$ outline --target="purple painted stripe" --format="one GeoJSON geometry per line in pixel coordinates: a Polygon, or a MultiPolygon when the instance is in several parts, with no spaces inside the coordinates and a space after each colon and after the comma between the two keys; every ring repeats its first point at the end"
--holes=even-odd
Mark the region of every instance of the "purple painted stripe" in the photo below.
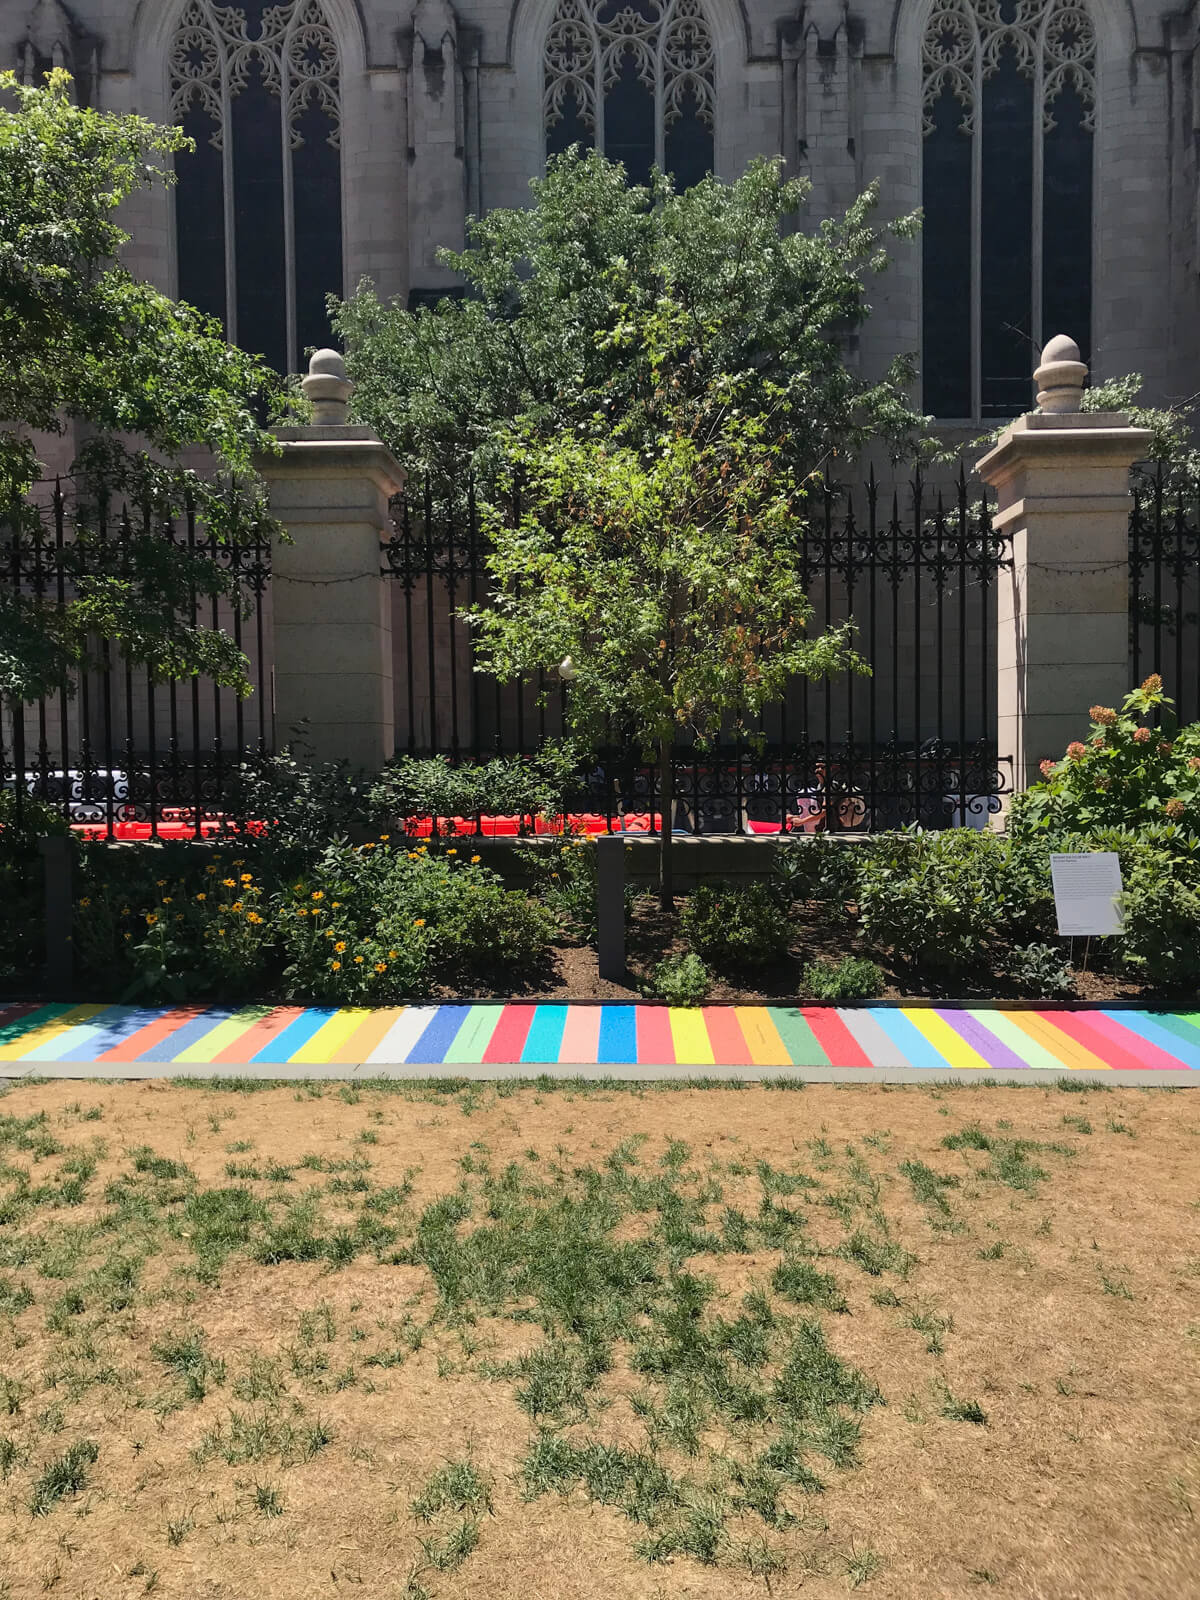
{"type": "Polygon", "coordinates": [[[1001,1070],[1028,1070],[1028,1064],[973,1016],[962,1010],[945,1010],[939,1008],[935,1012],[992,1066],[1001,1070]]]}

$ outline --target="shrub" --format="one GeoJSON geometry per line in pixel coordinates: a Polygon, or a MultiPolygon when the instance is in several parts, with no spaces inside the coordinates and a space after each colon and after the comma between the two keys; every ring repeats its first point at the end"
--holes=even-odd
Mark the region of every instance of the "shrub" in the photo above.
{"type": "Polygon", "coordinates": [[[1074,988],[1074,977],[1070,962],[1061,950],[1051,945],[1035,943],[1015,948],[1008,957],[1006,963],[1009,974],[1024,994],[1032,998],[1051,998],[1071,993],[1074,988]]]}
{"type": "Polygon", "coordinates": [[[1003,924],[1004,902],[1002,882],[1006,848],[995,835],[971,830],[949,830],[935,834],[918,832],[887,836],[863,848],[859,869],[859,910],[863,933],[869,943],[936,972],[957,974],[983,963],[1003,924]]]}
{"type": "Polygon", "coordinates": [[[773,886],[785,907],[800,903],[818,903],[828,920],[841,922],[847,919],[847,903],[856,900],[858,879],[857,846],[819,836],[790,842],[776,850],[773,866],[773,886]]]}
{"type": "Polygon", "coordinates": [[[1054,833],[1088,834],[1105,827],[1140,828],[1145,824],[1172,823],[1189,832],[1200,832],[1200,723],[1178,730],[1159,674],[1153,674],[1125,697],[1121,711],[1097,705],[1090,708],[1091,724],[1086,740],[1072,741],[1062,759],[1042,761],[1044,782],[1031,788],[1015,805],[1011,826],[1020,833],[1039,828],[1054,833]]]}
{"type": "Polygon", "coordinates": [[[44,870],[38,841],[43,836],[68,832],[68,824],[56,808],[24,793],[18,819],[15,793],[10,789],[0,790],[0,889],[6,914],[0,925],[0,981],[27,981],[37,973],[44,958],[44,870]]]}
{"type": "Polygon", "coordinates": [[[681,915],[681,928],[688,942],[698,954],[724,966],[742,968],[766,964],[777,960],[785,954],[789,943],[789,930],[784,914],[767,884],[755,882],[742,887],[700,885],[689,894],[681,915]]]}
{"type": "Polygon", "coordinates": [[[368,801],[372,816],[383,825],[403,828],[408,818],[472,818],[482,814],[505,816],[549,816],[561,812],[564,792],[570,787],[577,759],[572,747],[548,745],[534,757],[497,757],[485,763],[453,764],[442,755],[426,759],[403,757],[387,767],[369,791],[368,801]]]}
{"type": "Polygon", "coordinates": [[[1182,859],[1177,853],[1146,844],[1134,851],[1128,865],[1122,862],[1124,929],[1119,942],[1120,958],[1153,985],[1165,988],[1195,988],[1200,978],[1200,866],[1193,857],[1182,859]]]}
{"type": "Polygon", "coordinates": [[[835,962],[827,959],[818,960],[806,966],[802,975],[802,987],[805,992],[820,1000],[834,1001],[878,997],[885,985],[885,977],[880,968],[870,960],[846,956],[835,962]]]}
{"type": "Polygon", "coordinates": [[[676,1005],[697,1005],[705,998],[711,987],[711,976],[707,967],[694,952],[670,956],[658,963],[642,989],[647,996],[660,999],[676,1005]]]}

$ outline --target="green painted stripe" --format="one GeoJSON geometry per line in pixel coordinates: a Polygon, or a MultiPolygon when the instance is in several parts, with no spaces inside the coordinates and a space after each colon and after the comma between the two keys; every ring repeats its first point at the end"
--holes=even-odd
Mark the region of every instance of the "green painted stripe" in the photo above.
{"type": "Polygon", "coordinates": [[[503,1005],[494,1004],[472,1006],[443,1058],[444,1062],[458,1064],[477,1064],[482,1063],[485,1052],[504,1009],[503,1005]]]}
{"type": "Polygon", "coordinates": [[[794,1064],[798,1066],[824,1066],[831,1065],[828,1055],[822,1048],[809,1024],[797,1008],[768,1007],[768,1012],[794,1064]]]}
{"type": "Polygon", "coordinates": [[[1031,1067],[1053,1070],[1060,1073],[1066,1070],[1066,1064],[1013,1022],[1010,1018],[998,1010],[969,1008],[969,1014],[1031,1067]]]}
{"type": "Polygon", "coordinates": [[[57,1002],[44,1005],[0,1027],[0,1046],[13,1042],[31,1030],[52,1021],[67,1011],[73,1009],[72,1003],[57,1002]]]}

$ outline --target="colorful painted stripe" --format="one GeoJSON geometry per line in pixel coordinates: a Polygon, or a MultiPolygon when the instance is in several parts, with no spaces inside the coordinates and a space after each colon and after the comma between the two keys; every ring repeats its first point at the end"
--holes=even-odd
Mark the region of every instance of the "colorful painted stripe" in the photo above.
{"type": "Polygon", "coordinates": [[[559,1065],[761,1070],[838,1068],[995,1071],[1200,1071],[1200,1014],[1079,1007],[1045,1011],[985,1007],[659,1006],[636,1003],[462,1003],[372,1008],[275,1006],[153,1008],[119,1004],[10,1004],[0,1008],[0,1077],[20,1064],[31,1073],[48,1064],[177,1064],[180,1068],[257,1066],[362,1067],[397,1065],[559,1065]]]}

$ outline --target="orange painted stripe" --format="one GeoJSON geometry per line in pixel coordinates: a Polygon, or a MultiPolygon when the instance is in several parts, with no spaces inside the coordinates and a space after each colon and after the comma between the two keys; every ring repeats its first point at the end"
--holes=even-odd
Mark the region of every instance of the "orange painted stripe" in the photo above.
{"type": "Polygon", "coordinates": [[[739,1023],[751,1055],[752,1064],[758,1066],[792,1066],[792,1059],[766,1007],[758,1006],[735,1007],[739,1023]]]}
{"type": "Polygon", "coordinates": [[[712,1049],[714,1062],[723,1065],[753,1065],[753,1059],[747,1042],[740,1026],[736,1010],[728,1007],[711,1006],[703,1008],[704,1019],[712,1049]]]}
{"type": "Polygon", "coordinates": [[[99,1061],[132,1062],[151,1048],[166,1039],[181,1027],[198,1017],[208,1009],[205,1005],[195,1004],[171,1009],[109,1050],[95,1057],[99,1061]]]}
{"type": "Polygon", "coordinates": [[[375,1011],[353,1032],[333,1054],[326,1058],[325,1064],[353,1064],[365,1062],[406,1008],[401,1006],[385,1008],[375,1011]]]}
{"type": "Polygon", "coordinates": [[[1031,1011],[1014,1011],[1004,1013],[1013,1023],[1038,1042],[1067,1067],[1073,1070],[1109,1070],[1108,1064],[1096,1056],[1062,1030],[1054,1026],[1047,1015],[1031,1011]]]}

